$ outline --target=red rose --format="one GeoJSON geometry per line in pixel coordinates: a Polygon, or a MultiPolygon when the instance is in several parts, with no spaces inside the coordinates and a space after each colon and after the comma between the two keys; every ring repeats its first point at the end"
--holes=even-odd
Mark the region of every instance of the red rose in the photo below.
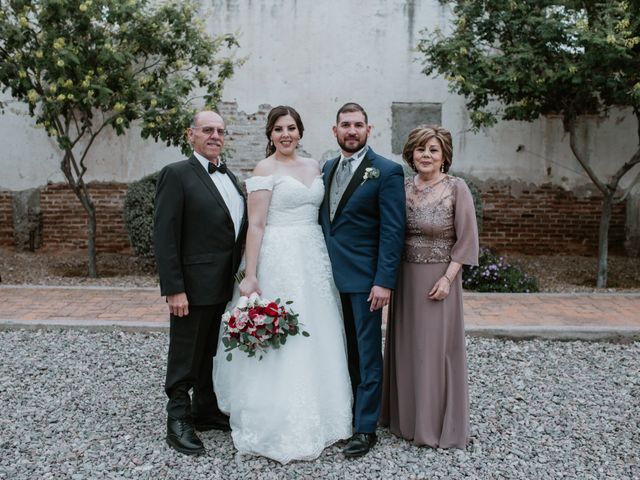
{"type": "Polygon", "coordinates": [[[278,305],[274,302],[270,302],[265,308],[265,314],[271,317],[277,317],[279,312],[279,309],[278,305]]]}
{"type": "Polygon", "coordinates": [[[231,317],[228,322],[228,327],[231,328],[236,328],[236,321],[235,317],[231,317]]]}

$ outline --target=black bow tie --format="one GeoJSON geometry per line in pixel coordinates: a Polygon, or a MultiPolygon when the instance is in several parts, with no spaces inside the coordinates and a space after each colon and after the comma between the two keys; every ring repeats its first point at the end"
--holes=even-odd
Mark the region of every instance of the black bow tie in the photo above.
{"type": "Polygon", "coordinates": [[[211,174],[215,173],[217,171],[221,173],[222,174],[226,174],[227,172],[227,167],[225,163],[219,162],[219,165],[216,165],[209,161],[208,166],[208,173],[211,174]]]}

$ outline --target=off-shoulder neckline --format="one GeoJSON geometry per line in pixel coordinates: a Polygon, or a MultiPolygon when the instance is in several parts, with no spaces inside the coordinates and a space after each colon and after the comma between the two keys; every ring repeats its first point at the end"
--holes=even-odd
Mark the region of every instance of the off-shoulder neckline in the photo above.
{"type": "Polygon", "coordinates": [[[255,175],[248,178],[270,178],[268,177],[277,178],[290,178],[308,189],[311,189],[316,180],[322,178],[323,174],[316,175],[313,179],[310,185],[305,184],[303,181],[294,176],[290,175],[274,174],[268,175],[255,175]]]}

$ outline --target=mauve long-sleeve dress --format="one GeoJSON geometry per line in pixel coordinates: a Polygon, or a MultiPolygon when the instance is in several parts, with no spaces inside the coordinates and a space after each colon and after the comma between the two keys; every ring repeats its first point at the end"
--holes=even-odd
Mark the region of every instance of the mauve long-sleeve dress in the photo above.
{"type": "Polygon", "coordinates": [[[380,423],[390,428],[391,432],[417,444],[440,448],[466,448],[470,434],[467,364],[465,346],[461,271],[454,277],[448,297],[441,301],[429,300],[427,295],[437,280],[445,273],[450,261],[472,265],[478,264],[478,233],[472,196],[466,183],[460,178],[447,175],[432,187],[417,189],[411,177],[405,180],[407,225],[405,245],[399,279],[389,313],[386,337],[384,363],[383,402],[380,423]]]}

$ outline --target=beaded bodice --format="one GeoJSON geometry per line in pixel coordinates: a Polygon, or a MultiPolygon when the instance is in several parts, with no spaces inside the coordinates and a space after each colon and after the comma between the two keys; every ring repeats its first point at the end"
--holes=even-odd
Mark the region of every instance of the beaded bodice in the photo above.
{"type": "Polygon", "coordinates": [[[446,263],[451,261],[451,250],[456,241],[456,234],[454,224],[456,182],[462,182],[462,179],[447,175],[435,185],[422,188],[417,188],[412,177],[405,180],[407,225],[403,255],[404,260],[413,263],[446,263]]]}

